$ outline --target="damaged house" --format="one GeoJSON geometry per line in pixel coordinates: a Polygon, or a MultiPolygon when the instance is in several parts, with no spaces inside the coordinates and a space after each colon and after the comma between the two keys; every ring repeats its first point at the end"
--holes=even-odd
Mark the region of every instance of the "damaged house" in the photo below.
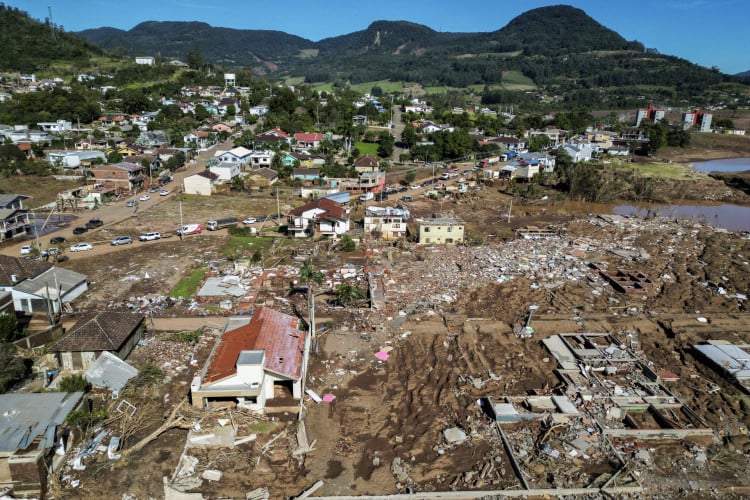
{"type": "Polygon", "coordinates": [[[54,454],[56,446],[63,452],[68,436],[63,430],[63,425],[69,413],[77,408],[83,396],[83,392],[65,393],[60,391],[50,393],[17,393],[0,395],[0,487],[11,487],[15,495],[43,497],[46,489],[48,472],[53,471],[61,466],[65,458],[63,454],[54,454]]]}
{"type": "Polygon", "coordinates": [[[145,328],[144,315],[129,312],[109,311],[101,312],[88,312],[61,338],[53,348],[62,370],[86,370],[90,368],[103,351],[108,351],[117,357],[124,360],[142,338],[145,328]]]}
{"type": "Polygon", "coordinates": [[[214,405],[235,404],[257,411],[265,409],[267,400],[276,397],[276,391],[287,392],[295,399],[300,399],[302,392],[302,382],[306,368],[304,355],[307,333],[299,328],[300,319],[265,307],[257,308],[251,320],[239,317],[230,319],[223,333],[219,338],[200,375],[193,378],[190,391],[193,407],[210,407],[214,405]]]}

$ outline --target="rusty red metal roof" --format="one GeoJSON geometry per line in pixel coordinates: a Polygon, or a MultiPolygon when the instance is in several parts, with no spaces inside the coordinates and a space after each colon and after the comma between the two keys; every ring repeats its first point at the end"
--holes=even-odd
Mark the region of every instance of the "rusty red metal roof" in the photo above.
{"type": "Polygon", "coordinates": [[[255,310],[253,318],[249,324],[223,333],[216,348],[203,381],[207,383],[216,382],[234,375],[236,371],[236,363],[241,351],[250,350],[265,350],[264,369],[295,379],[300,378],[306,332],[297,328],[300,322],[298,318],[264,307],[260,307],[255,310]]]}
{"type": "Polygon", "coordinates": [[[316,216],[319,218],[329,217],[340,220],[346,220],[346,210],[341,204],[327,198],[318,198],[307,203],[290,211],[290,214],[296,216],[301,216],[306,212],[315,209],[319,209],[325,211],[316,216]]]}

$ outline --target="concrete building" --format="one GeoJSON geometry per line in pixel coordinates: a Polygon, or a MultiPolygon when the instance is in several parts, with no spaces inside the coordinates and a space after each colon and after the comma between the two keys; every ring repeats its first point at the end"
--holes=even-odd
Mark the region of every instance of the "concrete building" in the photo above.
{"type": "Polygon", "coordinates": [[[421,220],[418,224],[418,244],[423,245],[437,245],[441,244],[452,245],[464,242],[464,222],[455,218],[436,218],[434,219],[427,219],[421,220]]]}
{"type": "Polygon", "coordinates": [[[192,379],[190,390],[192,406],[203,408],[232,401],[239,406],[261,412],[265,408],[267,400],[274,398],[276,389],[287,390],[295,400],[302,397],[302,386],[306,371],[305,351],[308,338],[307,332],[300,329],[300,319],[265,307],[258,307],[251,319],[243,317],[230,318],[200,374],[192,379]]]}
{"type": "Polygon", "coordinates": [[[183,180],[183,191],[187,194],[192,194],[206,196],[210,196],[214,193],[215,185],[219,178],[218,175],[210,171],[206,170],[190,176],[185,177],[183,180]]]}

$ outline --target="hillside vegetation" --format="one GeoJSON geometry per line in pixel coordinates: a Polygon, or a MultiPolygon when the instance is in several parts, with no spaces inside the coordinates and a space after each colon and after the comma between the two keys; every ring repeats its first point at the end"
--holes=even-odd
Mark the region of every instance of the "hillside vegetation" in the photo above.
{"type": "Polygon", "coordinates": [[[103,53],[101,48],[75,35],[64,32],[63,28],[49,23],[41,23],[29,18],[27,14],[21,10],[0,4],[0,69],[7,71],[34,72],[48,67],[56,62],[64,62],[69,65],[83,67],[88,65],[91,57],[103,53]]]}

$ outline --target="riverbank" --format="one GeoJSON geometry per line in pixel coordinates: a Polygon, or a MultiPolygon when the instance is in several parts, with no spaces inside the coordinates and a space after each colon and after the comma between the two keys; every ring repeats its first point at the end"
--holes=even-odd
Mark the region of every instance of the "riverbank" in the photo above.
{"type": "Polygon", "coordinates": [[[675,147],[664,147],[658,150],[658,156],[661,161],[670,161],[690,164],[696,162],[744,157],[750,157],[750,136],[742,136],[723,134],[701,133],[694,133],[691,137],[691,144],[683,148],[675,147]]]}

